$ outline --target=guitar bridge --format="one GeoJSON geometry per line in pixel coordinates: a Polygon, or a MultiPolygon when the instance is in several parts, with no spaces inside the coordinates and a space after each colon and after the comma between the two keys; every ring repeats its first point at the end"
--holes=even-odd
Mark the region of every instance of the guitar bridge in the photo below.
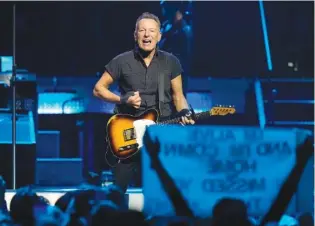
{"type": "Polygon", "coordinates": [[[127,129],[123,131],[124,141],[128,141],[136,139],[135,129],[134,128],[131,128],[127,129]]]}
{"type": "Polygon", "coordinates": [[[120,152],[128,150],[137,149],[139,145],[136,143],[137,144],[133,144],[124,146],[118,148],[119,153],[120,152]]]}

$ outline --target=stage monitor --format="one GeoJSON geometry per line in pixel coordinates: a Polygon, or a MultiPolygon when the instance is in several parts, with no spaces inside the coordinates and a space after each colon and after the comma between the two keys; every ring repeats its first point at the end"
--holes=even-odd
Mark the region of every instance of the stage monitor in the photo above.
{"type": "Polygon", "coordinates": [[[12,71],[13,61],[13,57],[11,56],[0,56],[0,72],[3,72],[12,71]]]}

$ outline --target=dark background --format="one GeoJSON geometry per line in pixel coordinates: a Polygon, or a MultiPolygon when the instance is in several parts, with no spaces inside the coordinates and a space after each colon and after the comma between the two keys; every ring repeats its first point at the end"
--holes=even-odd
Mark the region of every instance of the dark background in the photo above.
{"type": "MultiPolygon", "coordinates": [[[[136,19],[142,12],[149,11],[159,16],[162,21],[160,5],[158,1],[146,2],[107,2],[18,2],[16,13],[17,26],[16,49],[16,61],[19,68],[24,68],[41,76],[62,76],[66,75],[87,76],[102,72],[104,66],[111,58],[124,51],[134,47],[133,32],[136,19]]],[[[194,46],[192,76],[204,76],[225,77],[238,76],[245,77],[270,75],[267,71],[266,57],[258,2],[250,1],[242,2],[210,1],[210,2],[193,2],[194,46]]],[[[313,50],[314,30],[313,2],[268,2],[264,4],[273,64],[272,76],[282,77],[295,76],[313,77],[313,50]],[[292,74],[292,69],[287,66],[288,61],[298,62],[299,70],[292,74]]],[[[12,55],[12,8],[13,2],[0,2],[0,25],[1,29],[0,42],[0,55],[12,55]]]]}

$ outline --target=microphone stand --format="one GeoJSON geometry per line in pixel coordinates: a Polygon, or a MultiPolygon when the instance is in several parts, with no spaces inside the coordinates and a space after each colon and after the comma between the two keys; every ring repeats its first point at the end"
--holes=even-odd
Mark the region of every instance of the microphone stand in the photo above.
{"type": "Polygon", "coordinates": [[[15,40],[15,12],[16,6],[14,3],[13,8],[13,56],[12,75],[11,79],[12,91],[12,138],[12,153],[13,159],[12,157],[13,165],[12,163],[13,169],[13,187],[14,191],[16,188],[16,62],[15,57],[16,59],[15,52],[16,45],[15,40]]]}

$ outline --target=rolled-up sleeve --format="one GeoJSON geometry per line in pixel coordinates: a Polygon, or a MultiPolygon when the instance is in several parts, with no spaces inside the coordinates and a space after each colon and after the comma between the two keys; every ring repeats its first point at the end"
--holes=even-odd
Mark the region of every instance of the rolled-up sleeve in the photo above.
{"type": "Polygon", "coordinates": [[[110,74],[113,79],[114,80],[118,80],[120,76],[120,65],[119,58],[117,57],[113,58],[105,67],[105,71],[106,71],[110,74]]]}

